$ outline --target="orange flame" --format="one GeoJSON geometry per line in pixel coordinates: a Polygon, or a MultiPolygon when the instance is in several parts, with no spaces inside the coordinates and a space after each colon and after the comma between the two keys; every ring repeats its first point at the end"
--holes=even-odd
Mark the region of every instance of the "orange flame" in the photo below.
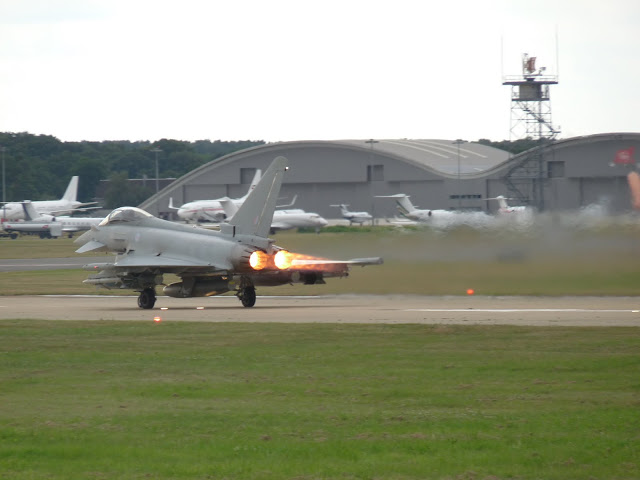
{"type": "Polygon", "coordinates": [[[282,270],[290,268],[294,256],[295,255],[285,250],[280,250],[275,254],[274,259],[274,264],[278,269],[282,270]]]}
{"type": "Polygon", "coordinates": [[[255,250],[250,256],[249,261],[249,265],[255,270],[260,270],[264,269],[267,265],[268,261],[268,257],[265,252],[259,250],[255,250]]]}
{"type": "Polygon", "coordinates": [[[326,259],[290,252],[286,250],[278,250],[272,257],[260,250],[256,250],[250,255],[249,264],[254,270],[272,269],[285,270],[305,270],[336,271],[344,268],[326,259]]]}
{"type": "Polygon", "coordinates": [[[274,265],[279,269],[283,270],[287,269],[298,270],[310,270],[333,271],[341,268],[336,266],[336,264],[331,262],[326,259],[312,256],[295,253],[284,250],[279,250],[274,257],[274,265]]]}

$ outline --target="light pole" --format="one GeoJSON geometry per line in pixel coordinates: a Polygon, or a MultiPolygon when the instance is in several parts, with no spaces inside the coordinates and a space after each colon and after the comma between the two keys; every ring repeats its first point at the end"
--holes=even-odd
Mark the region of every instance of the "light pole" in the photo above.
{"type": "Polygon", "coordinates": [[[1,145],[0,149],[2,152],[2,193],[3,209],[3,213],[2,218],[6,218],[6,193],[5,170],[5,157],[6,147],[1,145]]]}
{"type": "Polygon", "coordinates": [[[159,178],[158,157],[158,153],[162,152],[162,150],[158,148],[155,148],[149,151],[156,153],[155,154],[155,177],[156,195],[159,191],[159,178]]]}
{"type": "Polygon", "coordinates": [[[376,224],[375,213],[375,205],[374,200],[375,196],[374,187],[373,180],[374,182],[374,173],[373,156],[373,152],[374,144],[379,143],[378,141],[373,139],[369,139],[364,142],[370,145],[369,166],[368,168],[370,185],[371,191],[370,190],[371,202],[372,226],[376,224]]]}
{"type": "Polygon", "coordinates": [[[5,157],[6,147],[2,146],[0,149],[2,152],[2,197],[3,205],[6,201],[6,192],[5,171],[5,157]]]}
{"type": "Polygon", "coordinates": [[[460,173],[461,175],[460,168],[460,145],[467,142],[461,139],[457,139],[453,142],[457,147],[457,178],[458,200],[458,210],[461,210],[461,178],[460,173]]]}

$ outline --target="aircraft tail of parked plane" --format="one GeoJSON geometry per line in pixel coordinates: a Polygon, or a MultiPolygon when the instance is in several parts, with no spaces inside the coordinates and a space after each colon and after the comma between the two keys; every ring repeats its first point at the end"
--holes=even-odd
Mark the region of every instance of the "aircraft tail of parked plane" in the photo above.
{"type": "Polygon", "coordinates": [[[507,198],[502,195],[492,198],[488,198],[485,200],[497,200],[499,205],[498,214],[520,213],[529,211],[529,207],[523,206],[510,206],[507,202],[507,200],[512,200],[509,198],[507,198]]]}
{"type": "Polygon", "coordinates": [[[79,176],[73,176],[70,181],[61,200],[64,200],[72,203],[77,201],[77,196],[79,176]]]}
{"type": "Polygon", "coordinates": [[[30,221],[41,220],[49,221],[54,217],[51,215],[39,214],[34,207],[31,201],[23,201],[22,205],[24,213],[24,217],[26,221],[30,221]]]}
{"type": "Polygon", "coordinates": [[[401,193],[402,194],[397,194],[385,196],[377,196],[377,198],[394,198],[396,201],[396,205],[401,214],[408,217],[418,210],[412,203],[409,199],[408,195],[401,193]]]}

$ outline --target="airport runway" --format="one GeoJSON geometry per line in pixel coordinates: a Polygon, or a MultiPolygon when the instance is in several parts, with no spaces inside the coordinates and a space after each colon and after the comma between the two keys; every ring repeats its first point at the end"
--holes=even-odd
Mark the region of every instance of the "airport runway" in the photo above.
{"type": "Polygon", "coordinates": [[[104,256],[96,257],[78,256],[76,257],[44,258],[34,259],[30,258],[18,259],[0,259],[0,272],[37,270],[70,269],[81,269],[83,265],[93,263],[113,263],[113,256],[104,256]]]}
{"type": "Polygon", "coordinates": [[[143,310],[137,307],[137,299],[133,296],[10,296],[0,297],[0,319],[101,320],[125,320],[153,322],[156,316],[163,322],[180,321],[224,322],[342,323],[433,324],[458,324],[552,326],[640,326],[640,297],[495,297],[473,296],[462,297],[338,295],[332,296],[278,297],[270,296],[258,297],[255,308],[243,308],[235,296],[225,296],[205,298],[178,299],[160,296],[153,310],[143,310]]]}

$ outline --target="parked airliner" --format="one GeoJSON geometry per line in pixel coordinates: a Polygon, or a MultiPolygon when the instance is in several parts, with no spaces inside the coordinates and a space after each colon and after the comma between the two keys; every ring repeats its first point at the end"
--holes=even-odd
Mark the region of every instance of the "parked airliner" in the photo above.
{"type": "Polygon", "coordinates": [[[174,207],[172,197],[170,200],[168,208],[176,211],[179,218],[188,222],[208,221],[215,222],[222,222],[225,218],[225,214],[220,200],[231,200],[239,207],[244,201],[255,187],[260,180],[261,176],[261,170],[257,169],[248,191],[246,195],[237,199],[231,199],[224,197],[217,199],[192,201],[184,204],[179,207],[174,207]]]}
{"type": "MultiPolygon", "coordinates": [[[[73,176],[62,198],[58,200],[36,201],[31,202],[35,210],[38,214],[59,215],[70,214],[75,211],[82,211],[98,207],[84,208],[79,208],[97,204],[94,202],[85,203],[76,201],[78,186],[78,176],[73,176]]],[[[11,202],[4,205],[0,208],[0,217],[7,220],[14,220],[25,219],[22,202],[11,202]]]]}

